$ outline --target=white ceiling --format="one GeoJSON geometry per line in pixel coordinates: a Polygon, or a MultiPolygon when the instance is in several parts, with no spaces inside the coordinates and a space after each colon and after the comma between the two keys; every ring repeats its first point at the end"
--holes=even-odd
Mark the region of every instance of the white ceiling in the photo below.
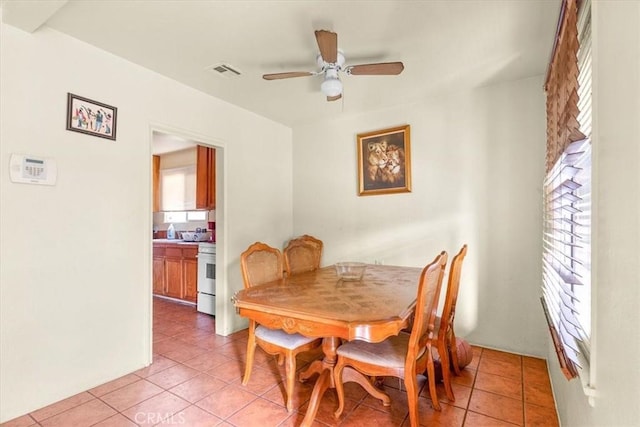
{"type": "Polygon", "coordinates": [[[407,0],[313,1],[238,0],[234,1],[72,0],[4,0],[2,16],[5,22],[31,31],[41,23],[226,101],[290,126],[302,121],[324,119],[411,103],[445,92],[544,74],[551,52],[561,0],[483,0],[411,1],[407,0]],[[290,71],[316,71],[315,60],[318,51],[314,35],[316,28],[337,32],[339,46],[344,52],[347,65],[375,62],[402,61],[406,68],[400,76],[342,76],[345,89],[343,100],[328,103],[320,91],[321,76],[270,81],[262,79],[262,74],[290,71]],[[223,61],[243,72],[240,77],[229,80],[207,69],[223,61]]]}
{"type": "Polygon", "coordinates": [[[157,155],[178,151],[193,147],[198,144],[196,141],[185,139],[181,137],[160,132],[155,131],[153,132],[152,147],[152,154],[157,155]]]}

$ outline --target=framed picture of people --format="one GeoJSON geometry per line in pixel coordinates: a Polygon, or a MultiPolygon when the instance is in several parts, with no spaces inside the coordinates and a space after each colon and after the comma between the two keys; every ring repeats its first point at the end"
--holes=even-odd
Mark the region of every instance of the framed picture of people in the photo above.
{"type": "Polygon", "coordinates": [[[95,136],[112,140],[116,139],[117,108],[112,106],[70,93],[68,93],[67,100],[67,110],[66,129],[72,131],[79,132],[95,136]]]}
{"type": "Polygon", "coordinates": [[[358,134],[357,139],[359,196],[409,192],[411,188],[410,134],[410,125],[396,127],[358,134]]]}

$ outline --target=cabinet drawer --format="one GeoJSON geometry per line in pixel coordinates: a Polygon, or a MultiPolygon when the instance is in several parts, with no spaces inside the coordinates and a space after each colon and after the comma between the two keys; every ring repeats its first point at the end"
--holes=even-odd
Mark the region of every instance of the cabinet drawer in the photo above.
{"type": "Polygon", "coordinates": [[[178,247],[167,247],[166,250],[166,257],[177,258],[182,258],[182,248],[178,247]]]}
{"type": "Polygon", "coordinates": [[[198,248],[196,247],[187,247],[189,248],[184,248],[182,249],[183,257],[189,259],[196,259],[197,254],[198,252],[198,248]]]}
{"type": "Polygon", "coordinates": [[[153,250],[153,256],[156,257],[164,257],[165,255],[165,249],[166,249],[163,245],[162,247],[154,245],[153,250]]]}

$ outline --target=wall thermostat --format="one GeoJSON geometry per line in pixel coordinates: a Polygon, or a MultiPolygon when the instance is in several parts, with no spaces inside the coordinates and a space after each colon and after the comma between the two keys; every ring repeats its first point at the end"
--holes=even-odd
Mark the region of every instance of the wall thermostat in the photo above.
{"type": "Polygon", "coordinates": [[[10,160],[10,178],[12,182],[19,183],[50,185],[56,185],[57,169],[55,160],[49,158],[45,158],[27,155],[12,154],[10,160]]]}

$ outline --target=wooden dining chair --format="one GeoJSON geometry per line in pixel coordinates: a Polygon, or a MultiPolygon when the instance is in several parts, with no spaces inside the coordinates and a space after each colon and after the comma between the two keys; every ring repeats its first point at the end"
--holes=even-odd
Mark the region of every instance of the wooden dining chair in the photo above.
{"type": "Polygon", "coordinates": [[[316,246],[317,250],[321,258],[321,256],[323,249],[323,244],[322,240],[316,238],[310,235],[305,234],[297,238],[304,241],[305,241],[315,246],[316,246]]]}
{"type": "Polygon", "coordinates": [[[285,269],[287,276],[301,273],[318,269],[320,264],[321,251],[321,247],[310,241],[302,238],[297,238],[290,241],[284,250],[285,269]]]}
{"type": "MultiPolygon", "coordinates": [[[[251,374],[256,345],[260,346],[266,353],[277,356],[280,366],[284,361],[286,379],[285,383],[286,401],[287,410],[291,412],[293,408],[292,403],[292,396],[294,387],[296,368],[296,357],[299,353],[311,350],[320,346],[323,341],[319,338],[310,338],[296,333],[289,334],[282,330],[267,328],[250,319],[245,370],[242,384],[247,385],[251,374]]],[[[277,249],[260,242],[256,242],[248,247],[241,255],[240,260],[243,279],[245,288],[251,287],[283,278],[283,260],[282,253],[277,249]]]]}
{"type": "Polygon", "coordinates": [[[457,346],[454,328],[455,311],[459,287],[461,271],[462,265],[467,252],[467,245],[465,244],[452,260],[450,267],[446,293],[443,309],[440,317],[436,317],[437,343],[436,345],[441,364],[443,380],[447,396],[451,401],[455,400],[451,384],[451,375],[450,371],[452,367],[456,375],[460,375],[460,370],[457,352],[457,346]]]}
{"type": "Polygon", "coordinates": [[[386,407],[390,405],[389,396],[374,386],[374,377],[391,376],[403,379],[407,390],[410,421],[412,427],[418,426],[418,394],[417,375],[427,370],[430,394],[435,409],[440,410],[436,389],[433,358],[431,348],[434,337],[434,324],[437,305],[447,259],[447,253],[443,251],[428,265],[423,270],[419,279],[413,326],[410,334],[401,334],[390,337],[379,343],[373,343],[357,340],[344,343],[337,350],[337,361],[334,371],[334,379],[339,402],[339,406],[334,415],[339,418],[344,408],[344,382],[355,381],[365,388],[372,396],[381,400],[386,407]],[[369,377],[368,381],[355,373],[355,370],[369,377]]]}

